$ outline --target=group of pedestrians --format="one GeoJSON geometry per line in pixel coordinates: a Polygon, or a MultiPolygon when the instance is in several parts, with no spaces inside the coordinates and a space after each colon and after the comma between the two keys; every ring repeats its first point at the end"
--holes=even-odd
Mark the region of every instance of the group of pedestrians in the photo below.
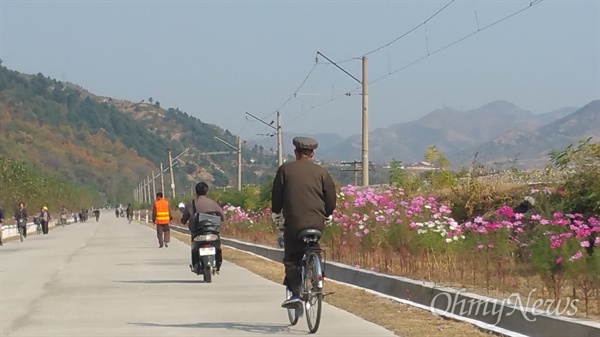
{"type": "MultiPolygon", "coordinates": [[[[14,214],[13,219],[18,229],[22,231],[24,239],[27,237],[27,228],[28,214],[24,202],[20,202],[17,207],[14,214]]],[[[48,226],[51,220],[51,216],[47,207],[43,206],[40,210],[34,217],[33,220],[35,224],[41,226],[42,232],[44,235],[48,234],[49,229],[48,226]]],[[[0,206],[0,246],[4,245],[3,244],[2,231],[2,227],[6,222],[6,215],[4,210],[0,206]]]]}
{"type": "Polygon", "coordinates": [[[80,222],[82,223],[87,221],[89,218],[89,209],[82,209],[78,212],[73,212],[72,214],[73,220],[75,223],[80,222]]]}

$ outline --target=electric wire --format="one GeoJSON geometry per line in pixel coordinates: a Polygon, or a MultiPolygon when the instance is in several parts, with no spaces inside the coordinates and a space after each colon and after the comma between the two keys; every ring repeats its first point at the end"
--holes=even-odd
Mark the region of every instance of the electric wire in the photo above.
{"type": "Polygon", "coordinates": [[[281,110],[291,99],[295,97],[297,93],[302,87],[304,85],[315,69],[319,62],[316,60],[312,67],[304,79],[294,92],[294,93],[289,96],[286,101],[282,104],[270,114],[262,118],[262,119],[266,119],[272,116],[277,113],[277,111],[281,110]]]}
{"type": "MultiPolygon", "coordinates": [[[[441,8],[422,22],[416,26],[404,33],[387,43],[370,51],[366,53],[362,54],[362,56],[367,56],[387,47],[405,37],[427,23],[443,11],[454,2],[457,0],[451,0],[441,8]]],[[[353,57],[335,63],[342,63],[362,58],[360,57],[353,57]]]]}
{"type": "Polygon", "coordinates": [[[344,97],[345,96],[349,96],[354,92],[362,88],[360,87],[356,87],[356,88],[349,91],[345,93],[334,96],[330,99],[321,103],[314,105],[310,105],[310,106],[307,110],[299,112],[301,113],[285,123],[282,127],[282,128],[297,120],[301,117],[303,116],[307,113],[315,109],[330,103],[344,97]]]}
{"type": "Polygon", "coordinates": [[[401,71],[408,68],[421,61],[446,49],[451,47],[471,37],[478,33],[483,31],[511,18],[532,7],[544,1],[545,0],[534,0],[536,1],[531,1],[529,5],[502,18],[498,20],[493,22],[486,26],[468,34],[452,42],[447,45],[440,48],[409,63],[402,67],[395,70],[389,72],[389,73],[369,82],[369,84],[373,84],[401,71]]]}

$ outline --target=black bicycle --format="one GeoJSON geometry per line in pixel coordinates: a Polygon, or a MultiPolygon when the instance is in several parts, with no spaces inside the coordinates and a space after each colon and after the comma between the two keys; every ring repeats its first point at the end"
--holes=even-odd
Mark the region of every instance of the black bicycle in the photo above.
{"type": "MultiPolygon", "coordinates": [[[[317,244],[322,235],[321,231],[314,229],[305,229],[298,234],[298,238],[302,240],[305,245],[303,258],[301,262],[301,270],[302,280],[300,292],[300,297],[302,301],[302,305],[296,308],[288,308],[287,311],[289,320],[291,325],[296,325],[304,310],[305,312],[308,326],[310,333],[315,333],[318,329],[320,324],[322,307],[322,303],[324,295],[323,288],[323,282],[324,278],[320,255],[324,253],[323,249],[318,248],[317,244]]],[[[286,288],[286,299],[290,298],[293,294],[286,288]]]]}

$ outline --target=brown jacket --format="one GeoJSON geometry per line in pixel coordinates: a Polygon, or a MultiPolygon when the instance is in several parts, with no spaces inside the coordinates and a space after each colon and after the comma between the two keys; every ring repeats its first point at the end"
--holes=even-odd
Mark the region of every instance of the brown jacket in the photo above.
{"type": "Polygon", "coordinates": [[[299,229],[314,227],[323,230],[325,218],[332,214],[336,206],[336,192],[333,180],[327,170],[308,159],[304,158],[281,165],[278,170],[273,183],[272,196],[272,213],[283,213],[286,226],[299,229]]]}
{"type": "MultiPolygon", "coordinates": [[[[199,213],[206,213],[211,212],[218,213],[221,218],[221,222],[225,220],[222,208],[216,202],[209,198],[205,196],[197,196],[195,203],[196,203],[196,211],[199,213]]],[[[190,200],[186,205],[182,215],[181,224],[186,224],[194,214],[192,204],[190,200]]]]}

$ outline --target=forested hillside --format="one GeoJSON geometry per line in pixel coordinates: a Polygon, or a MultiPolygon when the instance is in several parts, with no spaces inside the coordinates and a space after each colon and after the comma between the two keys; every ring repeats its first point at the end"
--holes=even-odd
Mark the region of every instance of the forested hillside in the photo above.
{"type": "MultiPolygon", "coordinates": [[[[25,75],[0,65],[0,156],[31,164],[32,169],[57,175],[78,184],[91,186],[106,195],[107,201],[130,200],[133,190],[143,176],[158,172],[160,163],[168,165],[166,147],[172,148],[174,157],[188,147],[189,151],[181,157],[174,171],[178,191],[182,192],[200,178],[222,186],[235,183],[235,154],[207,156],[203,152],[230,150],[212,138],[217,136],[235,145],[235,136],[213,125],[206,124],[177,109],[163,110],[158,103],[134,103],[96,96],[74,85],[47,78],[41,74],[25,75]]],[[[264,169],[264,165],[247,166],[244,175],[245,183],[256,183],[264,169]]],[[[268,157],[257,153],[255,163],[272,165],[268,157]]],[[[251,157],[253,150],[244,148],[243,153],[246,160],[251,157]]]]}

